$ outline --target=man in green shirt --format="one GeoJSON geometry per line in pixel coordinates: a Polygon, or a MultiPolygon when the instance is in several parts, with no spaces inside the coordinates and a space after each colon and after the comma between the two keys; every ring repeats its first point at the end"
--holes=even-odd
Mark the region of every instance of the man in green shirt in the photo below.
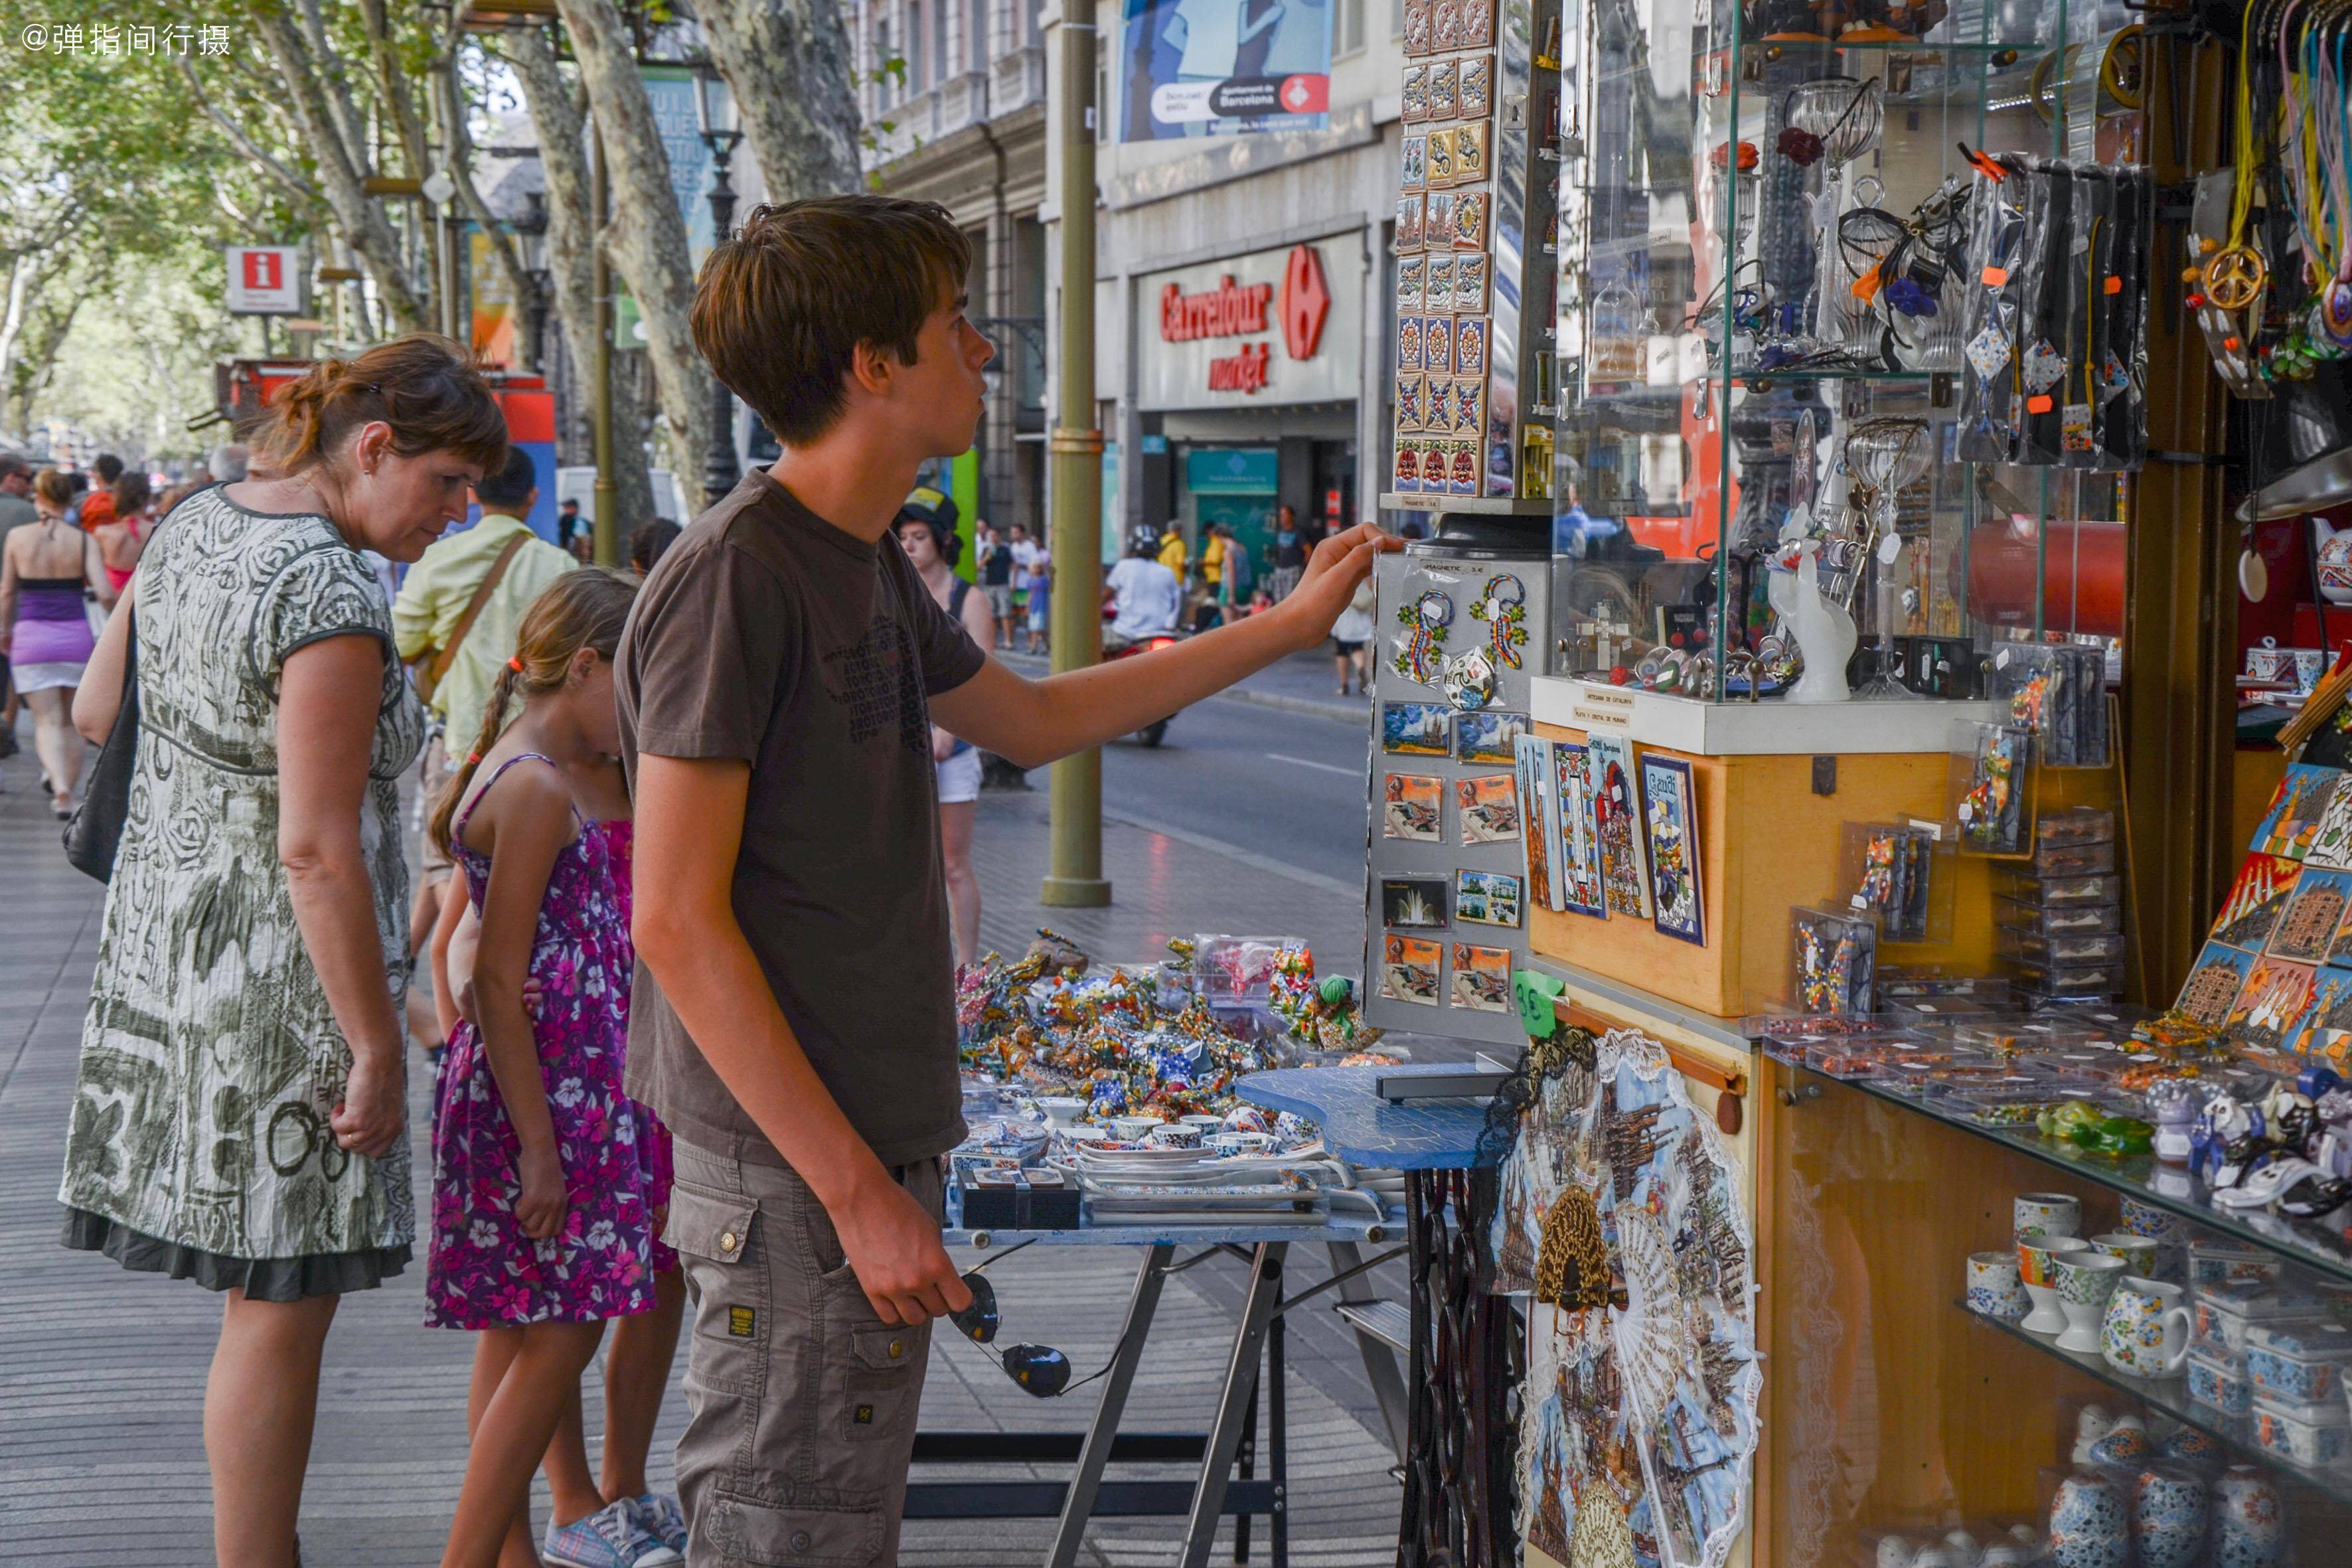
{"type": "MultiPolygon", "coordinates": [[[[526,610],[549,584],[578,564],[568,552],[539,538],[522,521],[538,496],[532,460],[520,447],[509,447],[505,466],[473,487],[483,515],[475,526],[439,539],[409,568],[392,609],[398,656],[421,675],[438,675],[425,703],[437,726],[421,762],[419,807],[428,815],[453,772],[451,759],[477,749],[489,697],[499,671],[515,652],[519,625],[526,610]]],[[[440,881],[451,868],[427,837],[411,927],[412,952],[420,950],[440,902],[440,881]]],[[[411,1026],[428,1045],[436,1034],[431,1005],[411,1009],[411,1026]]]]}

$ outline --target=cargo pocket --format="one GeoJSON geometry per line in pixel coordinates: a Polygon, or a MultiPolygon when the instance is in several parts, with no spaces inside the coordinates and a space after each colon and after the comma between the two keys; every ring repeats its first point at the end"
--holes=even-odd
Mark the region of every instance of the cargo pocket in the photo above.
{"type": "Polygon", "coordinates": [[[705,1533],[727,1563],[744,1563],[773,1568],[863,1568],[879,1562],[886,1523],[879,1509],[859,1510],[785,1506],[762,1501],[723,1488],[713,1492],[705,1533]]]}
{"type": "Polygon", "coordinates": [[[770,1318],[769,1280],[762,1266],[743,1267],[752,1252],[758,1215],[756,1200],[741,1194],[715,1193],[674,1184],[664,1239],[679,1252],[683,1268],[693,1289],[692,1316],[695,1347],[689,1361],[689,1379],[714,1390],[755,1394],[763,1387],[770,1318]]]}
{"type": "Polygon", "coordinates": [[[843,1436],[853,1443],[902,1437],[920,1392],[919,1372],[925,1358],[927,1341],[918,1331],[902,1327],[881,1326],[854,1330],[850,1335],[852,1353],[844,1379],[840,1426],[843,1436]]]}
{"type": "Polygon", "coordinates": [[[668,1219],[661,1239],[684,1255],[730,1266],[740,1263],[750,1251],[758,1201],[743,1194],[712,1193],[674,1182],[670,1196],[668,1219]]]}

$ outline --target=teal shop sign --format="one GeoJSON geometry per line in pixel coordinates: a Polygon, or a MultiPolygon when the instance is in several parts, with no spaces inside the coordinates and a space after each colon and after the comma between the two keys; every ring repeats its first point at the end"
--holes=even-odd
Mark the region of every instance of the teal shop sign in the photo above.
{"type": "Polygon", "coordinates": [[[1278,492],[1279,450],[1273,448],[1209,448],[1190,450],[1186,455],[1186,485],[1195,495],[1271,495],[1278,492]]]}

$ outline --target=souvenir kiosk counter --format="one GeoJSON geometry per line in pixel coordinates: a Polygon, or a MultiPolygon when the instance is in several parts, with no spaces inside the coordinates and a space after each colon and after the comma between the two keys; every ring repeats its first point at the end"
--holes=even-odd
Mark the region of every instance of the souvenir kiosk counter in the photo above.
{"type": "Polygon", "coordinates": [[[2341,14],[2285,5],[1740,4],[1405,0],[1389,511],[1431,514],[1433,535],[1383,561],[1367,897],[1366,1017],[1480,1044],[1513,1068],[1480,1143],[1454,1172],[1413,1175],[1415,1408],[1400,1563],[2116,1568],[2344,1563],[2352,1530],[2352,790],[2329,817],[2348,747],[2325,603],[2352,595],[2352,542],[2316,515],[2352,498],[2352,280],[2336,58],[2341,14]],[[2290,616],[2243,672],[2230,621],[2291,556],[2321,620],[2290,616]],[[2271,692],[2295,720],[2271,755],[2236,753],[2232,685],[2271,692]]]}

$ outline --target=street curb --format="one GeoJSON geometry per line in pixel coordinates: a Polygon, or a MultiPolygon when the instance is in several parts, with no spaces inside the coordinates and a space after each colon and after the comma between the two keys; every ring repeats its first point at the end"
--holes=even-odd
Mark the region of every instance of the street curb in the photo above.
{"type": "MultiPolygon", "coordinates": [[[[1214,694],[1211,700],[1230,700],[1355,725],[1369,725],[1370,710],[1346,704],[1234,687],[1214,694]]],[[[1045,674],[1048,664],[1045,658],[1024,654],[1009,655],[999,650],[994,656],[1009,666],[1029,674],[1045,674]]]]}

